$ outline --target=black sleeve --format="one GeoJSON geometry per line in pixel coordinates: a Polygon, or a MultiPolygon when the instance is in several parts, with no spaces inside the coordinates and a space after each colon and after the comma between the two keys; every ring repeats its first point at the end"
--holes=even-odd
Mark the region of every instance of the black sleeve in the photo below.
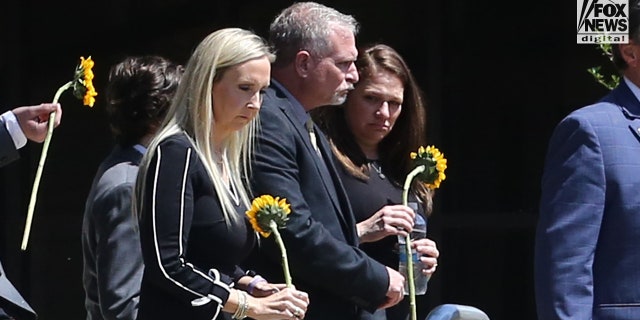
{"type": "Polygon", "coordinates": [[[160,144],[155,151],[146,174],[145,199],[142,210],[141,231],[141,239],[145,268],[145,278],[153,282],[157,287],[167,291],[177,299],[196,307],[212,302],[216,304],[219,312],[228,298],[230,291],[231,277],[223,274],[214,269],[201,270],[186,260],[185,252],[193,219],[194,167],[200,160],[192,146],[187,140],[181,140],[171,137],[160,144]]]}

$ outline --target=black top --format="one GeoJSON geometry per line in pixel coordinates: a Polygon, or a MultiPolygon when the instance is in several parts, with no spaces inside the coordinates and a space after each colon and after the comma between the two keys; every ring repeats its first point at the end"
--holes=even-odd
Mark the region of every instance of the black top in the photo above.
{"type": "MultiPolygon", "coordinates": [[[[369,178],[367,181],[363,181],[350,175],[341,164],[338,164],[340,177],[343,183],[352,207],[355,218],[358,223],[367,219],[383,207],[390,204],[402,204],[402,189],[399,185],[392,183],[387,176],[382,177],[375,169],[380,167],[376,162],[370,163],[369,178]]],[[[397,238],[390,236],[375,242],[364,243],[360,244],[360,248],[364,250],[368,255],[387,266],[398,269],[397,238]]]]}
{"type": "Polygon", "coordinates": [[[242,205],[237,206],[237,214],[241,216],[236,224],[227,225],[212,182],[189,139],[183,133],[169,137],[159,144],[149,166],[146,177],[145,195],[140,224],[142,249],[145,268],[143,278],[138,319],[230,319],[231,315],[220,311],[228,297],[231,284],[242,276],[244,272],[236,265],[249,254],[255,243],[255,235],[244,215],[246,208],[242,205]]]}
{"type": "MultiPolygon", "coordinates": [[[[369,169],[369,179],[365,181],[358,179],[347,172],[343,165],[336,163],[340,177],[343,183],[352,207],[355,218],[358,223],[366,220],[387,204],[402,204],[402,186],[391,181],[377,161],[368,160],[369,169]]],[[[371,257],[385,265],[397,270],[399,265],[399,257],[398,252],[397,237],[393,236],[388,236],[378,241],[365,243],[360,244],[360,248],[364,251],[371,257]]],[[[409,313],[408,299],[405,299],[397,305],[386,310],[387,320],[405,320],[409,313]]],[[[359,319],[376,319],[364,311],[359,319]]],[[[410,193],[408,201],[416,201],[416,196],[410,193]]],[[[423,214],[422,206],[419,204],[419,214],[423,214]]]]}

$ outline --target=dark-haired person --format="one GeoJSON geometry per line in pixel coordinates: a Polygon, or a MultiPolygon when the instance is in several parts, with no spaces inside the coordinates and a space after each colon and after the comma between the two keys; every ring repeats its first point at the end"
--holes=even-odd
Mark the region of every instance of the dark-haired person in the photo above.
{"type": "Polygon", "coordinates": [[[111,68],[106,92],[107,106],[110,127],[117,144],[106,159],[100,164],[86,202],[82,231],[82,241],[84,268],[83,273],[87,319],[122,319],[135,320],[137,314],[143,265],[137,223],[132,211],[132,193],[140,161],[150,140],[161,123],[179,83],[183,72],[183,67],[159,56],[126,57],[111,68]]]}
{"type": "MultiPolygon", "coordinates": [[[[417,84],[403,58],[391,47],[381,44],[360,48],[356,65],[360,79],[342,106],[329,106],[318,109],[312,116],[328,136],[337,161],[338,172],[347,192],[356,220],[360,247],[371,257],[389,267],[398,268],[399,261],[397,235],[406,236],[406,230],[412,230],[415,213],[425,215],[431,211],[432,192],[419,182],[414,183],[410,200],[420,203],[418,213],[402,204],[402,188],[406,175],[413,169],[409,154],[425,144],[426,136],[426,107],[417,84]]],[[[423,273],[430,275],[435,271],[439,254],[434,241],[424,238],[412,243],[422,255],[423,273]]],[[[401,303],[385,310],[378,310],[373,314],[364,311],[360,319],[393,320],[405,320],[409,314],[409,301],[405,298],[401,303]]]]}
{"type": "Polygon", "coordinates": [[[542,180],[539,220],[536,236],[535,261],[535,287],[538,318],[542,320],[571,319],[612,319],[621,320],[640,319],[640,108],[640,8],[637,1],[629,2],[629,44],[612,44],[615,64],[623,77],[618,86],[598,102],[572,112],[557,125],[549,143],[542,180]]]}
{"type": "MultiPolygon", "coordinates": [[[[61,108],[59,104],[44,103],[39,105],[18,107],[8,111],[0,115],[0,168],[19,158],[18,149],[22,148],[30,140],[36,142],[40,142],[44,141],[48,129],[47,121],[51,112],[56,111],[56,117],[54,120],[54,126],[59,126],[61,118],[61,108]]],[[[36,314],[7,278],[0,263],[0,319],[14,319],[19,320],[36,318],[36,314]]]]}

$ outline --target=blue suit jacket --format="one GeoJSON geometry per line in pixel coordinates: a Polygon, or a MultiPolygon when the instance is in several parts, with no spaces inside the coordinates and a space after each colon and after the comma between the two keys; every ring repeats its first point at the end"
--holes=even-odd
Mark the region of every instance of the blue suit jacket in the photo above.
{"type": "MultiPolygon", "coordinates": [[[[326,139],[316,126],[317,139],[326,167],[314,150],[305,127],[293,111],[293,105],[280,90],[272,86],[266,90],[259,117],[261,126],[251,176],[254,195],[268,194],[286,198],[291,205],[291,213],[286,228],[280,231],[287,250],[293,281],[297,288],[309,292],[310,304],[305,319],[354,319],[359,311],[358,307],[374,310],[385,300],[389,280],[386,268],[357,248],[358,244],[354,218],[344,190],[331,160],[332,154],[326,139]]],[[[247,268],[253,269],[272,282],[284,282],[279,249],[271,237],[261,241],[261,246],[247,264],[247,268]]]]}
{"type": "MultiPolygon", "coordinates": [[[[36,315],[32,308],[27,303],[17,291],[7,278],[0,263],[0,308],[5,309],[4,311],[19,319],[35,319],[36,315]]],[[[0,120],[0,167],[1,167],[18,158],[18,153],[4,123],[0,120]]]]}
{"type": "Polygon", "coordinates": [[[542,191],[539,222],[536,237],[535,262],[535,282],[538,317],[545,320],[560,319],[640,319],[640,103],[623,81],[619,86],[599,102],[573,112],[558,125],[551,139],[542,180],[542,191]]]}

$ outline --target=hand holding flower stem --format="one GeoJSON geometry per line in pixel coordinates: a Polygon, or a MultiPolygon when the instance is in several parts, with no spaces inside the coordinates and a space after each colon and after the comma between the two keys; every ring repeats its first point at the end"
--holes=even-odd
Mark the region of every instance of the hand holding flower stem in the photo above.
{"type": "MultiPolygon", "coordinates": [[[[83,103],[88,106],[92,107],[95,101],[96,92],[92,82],[94,75],[92,69],[94,63],[90,57],[85,60],[84,57],[81,57],[81,63],[76,68],[73,80],[68,82],[59,88],[54,96],[53,103],[57,103],[62,93],[70,88],[74,88],[74,95],[79,99],[83,99],[83,103]]],[[[45,162],[47,157],[48,151],[53,132],[56,113],[54,110],[49,116],[47,136],[46,135],[37,169],[30,199],[25,227],[21,245],[21,250],[26,250],[32,223],[39,186],[45,162]]]]}
{"type": "MultiPolygon", "coordinates": [[[[53,132],[56,113],[56,111],[50,112],[48,123],[48,129],[43,146],[42,151],[36,172],[35,180],[32,189],[28,210],[27,218],[21,246],[21,250],[26,250],[32,222],[39,185],[49,147],[53,132]]],[[[72,86],[73,82],[72,80],[58,89],[54,97],[53,102],[54,104],[58,102],[60,95],[66,90],[72,86]]]]}

